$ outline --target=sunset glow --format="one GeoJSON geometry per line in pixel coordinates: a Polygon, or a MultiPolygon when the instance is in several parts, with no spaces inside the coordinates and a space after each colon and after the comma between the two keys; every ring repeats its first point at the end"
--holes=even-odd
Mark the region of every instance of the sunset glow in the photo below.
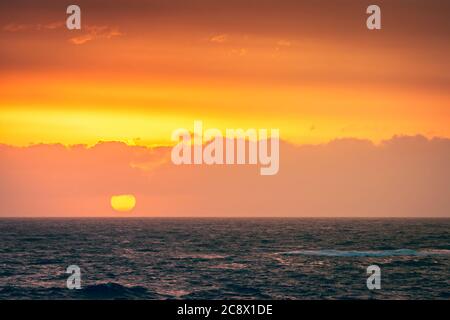
{"type": "MultiPolygon", "coordinates": [[[[273,13],[262,5],[255,16],[245,4],[226,5],[219,2],[201,4],[207,8],[240,14],[231,23],[227,20],[216,22],[184,11],[188,8],[177,2],[177,12],[171,12],[172,4],[162,5],[157,15],[161,22],[151,18],[154,14],[143,2],[133,1],[133,20],[128,20],[129,14],[121,14],[120,4],[105,10],[97,10],[90,1],[81,4],[89,14],[84,21],[86,27],[80,31],[68,31],[63,24],[64,16],[53,2],[48,4],[48,10],[25,21],[12,6],[1,11],[4,24],[1,37],[3,69],[0,84],[0,143],[23,146],[33,143],[94,144],[99,141],[119,141],[144,145],[170,145],[170,133],[174,128],[185,127],[200,117],[212,127],[280,127],[283,139],[297,144],[326,142],[339,137],[365,138],[377,142],[397,134],[450,137],[450,99],[448,91],[448,40],[439,36],[444,30],[433,30],[434,37],[422,36],[413,31],[433,28],[426,10],[414,22],[393,4],[387,4],[383,30],[368,34],[358,9],[363,12],[364,4],[343,5],[337,10],[348,18],[345,25],[336,24],[338,15],[325,8],[320,12],[324,24],[310,19],[308,13],[318,10],[305,4],[292,11],[291,5],[281,4],[278,9],[284,23],[268,28],[264,23],[273,13]]],[[[432,5],[430,10],[440,10],[432,5]]]]}
{"type": "Polygon", "coordinates": [[[116,0],[104,7],[101,1],[78,1],[82,14],[82,30],[67,30],[65,4],[48,0],[36,2],[23,0],[0,5],[0,140],[2,180],[8,181],[3,194],[6,215],[113,215],[107,200],[114,194],[132,193],[139,199],[138,215],[208,215],[208,209],[219,215],[325,215],[408,215],[418,207],[406,200],[411,196],[436,215],[448,214],[449,200],[445,195],[447,167],[447,143],[450,138],[450,78],[448,4],[436,0],[426,5],[404,1],[381,1],[383,29],[369,31],[366,26],[366,3],[354,0],[339,2],[326,0],[319,6],[313,2],[259,0],[257,6],[248,1],[205,1],[116,0]],[[196,120],[222,132],[229,128],[278,129],[281,143],[279,172],[266,180],[253,176],[253,167],[179,167],[170,162],[171,134],[178,128],[191,128],[196,120]],[[261,205],[260,199],[267,192],[276,204],[261,205]],[[238,197],[252,189],[255,199],[246,201],[238,197]],[[323,202],[324,190],[328,192],[333,213],[323,202]],[[374,212],[379,202],[387,204],[384,212],[374,212]],[[422,190],[437,190],[435,195],[422,190]],[[375,172],[391,174],[371,175],[375,172]]]}

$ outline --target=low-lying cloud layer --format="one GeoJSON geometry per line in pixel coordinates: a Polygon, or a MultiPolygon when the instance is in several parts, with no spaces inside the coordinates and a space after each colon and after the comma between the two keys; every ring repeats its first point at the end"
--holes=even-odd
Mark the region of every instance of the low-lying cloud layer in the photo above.
{"type": "Polygon", "coordinates": [[[395,137],[377,146],[366,140],[346,139],[333,141],[327,144],[298,146],[282,143],[280,148],[280,172],[274,176],[259,176],[257,166],[244,165],[222,166],[175,166],[170,161],[170,147],[151,148],[131,146],[116,142],[100,143],[90,148],[85,146],[37,145],[24,148],[0,145],[0,188],[1,216],[109,216],[120,215],[110,209],[109,200],[112,194],[135,194],[138,203],[134,211],[124,215],[139,216],[345,216],[395,217],[399,216],[450,217],[450,139],[437,138],[429,140],[421,136],[410,137],[395,137]]]}

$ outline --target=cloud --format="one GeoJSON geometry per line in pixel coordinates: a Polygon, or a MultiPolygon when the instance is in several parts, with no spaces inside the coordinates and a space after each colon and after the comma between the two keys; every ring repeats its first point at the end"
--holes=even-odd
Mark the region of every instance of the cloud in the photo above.
{"type": "Polygon", "coordinates": [[[277,46],[288,47],[289,47],[293,44],[290,41],[286,40],[280,40],[277,42],[277,46]]]}
{"type": "Polygon", "coordinates": [[[6,25],[2,27],[2,30],[6,32],[15,32],[32,31],[53,30],[61,28],[64,26],[64,22],[49,22],[51,23],[43,24],[23,24],[11,23],[6,25]]]}
{"type": "Polygon", "coordinates": [[[0,146],[0,190],[1,216],[106,216],[115,214],[109,206],[109,197],[114,194],[134,194],[138,200],[134,214],[142,216],[290,216],[368,216],[372,217],[425,216],[450,217],[450,139],[428,139],[421,136],[393,137],[377,146],[367,140],[347,139],[336,140],[327,144],[298,146],[282,143],[280,153],[280,172],[274,176],[260,176],[258,167],[249,165],[221,166],[175,166],[169,161],[170,147],[153,148],[130,146],[115,142],[100,143],[90,148],[84,146],[40,145],[25,147],[0,146]]]}
{"type": "Polygon", "coordinates": [[[224,43],[228,41],[229,37],[227,34],[217,34],[219,35],[215,35],[210,38],[210,42],[217,43],[224,43]]]}
{"type": "MultiPolygon", "coordinates": [[[[76,31],[79,35],[70,38],[68,41],[76,45],[80,45],[93,40],[100,39],[109,39],[120,36],[125,35],[117,27],[113,27],[105,25],[100,26],[98,25],[87,25],[82,27],[81,31],[76,31]]],[[[11,23],[3,26],[2,30],[6,32],[15,33],[15,32],[44,31],[63,29],[65,28],[65,24],[62,22],[51,22],[44,24],[21,24],[11,23]]]]}
{"type": "Polygon", "coordinates": [[[86,42],[98,39],[110,39],[113,37],[121,36],[124,34],[117,29],[119,28],[114,28],[107,26],[98,26],[92,25],[94,26],[87,26],[81,30],[86,30],[86,33],[75,37],[70,38],[69,41],[74,44],[79,45],[86,43],[86,42]]]}
{"type": "Polygon", "coordinates": [[[231,49],[230,54],[233,55],[242,56],[246,56],[248,54],[248,50],[245,48],[240,48],[238,49],[231,49]]]}
{"type": "Polygon", "coordinates": [[[28,30],[32,27],[31,25],[23,24],[10,24],[3,26],[2,30],[4,31],[11,32],[16,32],[28,30]]]}

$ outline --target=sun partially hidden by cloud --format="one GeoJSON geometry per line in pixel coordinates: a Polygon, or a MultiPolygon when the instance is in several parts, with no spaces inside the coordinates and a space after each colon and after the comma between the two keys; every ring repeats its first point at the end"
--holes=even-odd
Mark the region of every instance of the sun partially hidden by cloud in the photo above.
{"type": "Polygon", "coordinates": [[[111,207],[115,210],[119,212],[128,212],[134,209],[134,208],[136,204],[136,198],[132,195],[129,194],[125,195],[116,195],[111,197],[111,207]]]}

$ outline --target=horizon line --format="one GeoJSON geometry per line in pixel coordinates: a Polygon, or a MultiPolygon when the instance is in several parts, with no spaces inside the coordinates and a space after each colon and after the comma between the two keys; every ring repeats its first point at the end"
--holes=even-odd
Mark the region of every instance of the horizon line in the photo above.
{"type": "Polygon", "coordinates": [[[4,216],[6,217],[0,217],[0,219],[112,219],[177,219],[450,219],[450,216],[447,217],[443,216],[397,216],[393,217],[385,216],[375,217],[377,216],[338,216],[334,217],[330,216],[320,216],[316,217],[312,216],[240,216],[4,216]]]}

